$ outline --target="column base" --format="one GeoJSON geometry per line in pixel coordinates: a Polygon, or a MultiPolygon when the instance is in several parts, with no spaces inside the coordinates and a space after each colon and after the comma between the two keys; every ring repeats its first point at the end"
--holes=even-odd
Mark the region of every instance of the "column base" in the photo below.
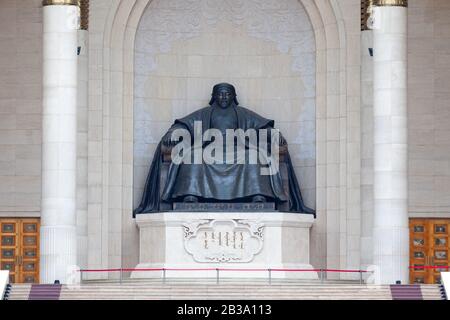
{"type": "Polygon", "coordinates": [[[76,249],[76,228],[67,226],[41,226],[40,260],[40,282],[44,284],[52,284],[55,280],[59,280],[62,283],[67,283],[68,278],[72,273],[73,269],[77,262],[76,249]]]}

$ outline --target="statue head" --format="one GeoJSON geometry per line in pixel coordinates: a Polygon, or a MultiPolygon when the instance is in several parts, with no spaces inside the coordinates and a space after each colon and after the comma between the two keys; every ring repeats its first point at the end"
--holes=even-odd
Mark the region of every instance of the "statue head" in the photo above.
{"type": "Polygon", "coordinates": [[[235,105],[239,105],[237,98],[235,87],[233,85],[226,83],[219,83],[213,87],[212,97],[210,102],[208,103],[212,106],[215,102],[219,107],[226,108],[230,106],[234,103],[235,105]]]}

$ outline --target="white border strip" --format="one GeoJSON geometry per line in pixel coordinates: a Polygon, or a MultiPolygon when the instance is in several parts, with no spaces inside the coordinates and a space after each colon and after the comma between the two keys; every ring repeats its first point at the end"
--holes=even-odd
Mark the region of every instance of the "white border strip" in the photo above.
{"type": "Polygon", "coordinates": [[[9,283],[9,271],[0,271],[0,300],[4,298],[3,297],[5,293],[7,284],[9,283]]]}
{"type": "Polygon", "coordinates": [[[444,286],[446,292],[447,300],[450,300],[450,272],[441,272],[441,276],[442,282],[444,286]]]}

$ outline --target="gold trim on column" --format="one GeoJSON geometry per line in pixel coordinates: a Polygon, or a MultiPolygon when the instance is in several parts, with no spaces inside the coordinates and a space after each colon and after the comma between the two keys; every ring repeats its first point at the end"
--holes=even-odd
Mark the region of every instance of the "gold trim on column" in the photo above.
{"type": "Polygon", "coordinates": [[[78,6],[80,5],[80,1],[78,0],[43,0],[42,6],[60,5],[73,5],[78,6]]]}
{"type": "Polygon", "coordinates": [[[80,0],[80,29],[83,30],[88,30],[89,24],[89,0],[80,0]]]}
{"type": "Polygon", "coordinates": [[[368,21],[371,15],[371,8],[372,8],[374,4],[374,0],[361,0],[361,31],[371,30],[370,29],[368,26],[368,21]]]}
{"type": "Polygon", "coordinates": [[[374,5],[377,6],[393,6],[408,7],[408,0],[374,0],[374,5]]]}

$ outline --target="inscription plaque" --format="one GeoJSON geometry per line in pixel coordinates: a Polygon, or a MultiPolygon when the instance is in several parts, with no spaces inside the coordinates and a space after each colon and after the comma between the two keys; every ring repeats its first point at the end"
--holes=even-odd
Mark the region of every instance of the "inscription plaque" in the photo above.
{"type": "Polygon", "coordinates": [[[212,263],[223,262],[234,262],[238,263],[251,262],[255,256],[263,249],[263,233],[264,225],[256,221],[242,220],[210,220],[200,220],[183,224],[184,230],[184,242],[186,251],[193,256],[194,260],[198,262],[208,262],[212,263]]]}

